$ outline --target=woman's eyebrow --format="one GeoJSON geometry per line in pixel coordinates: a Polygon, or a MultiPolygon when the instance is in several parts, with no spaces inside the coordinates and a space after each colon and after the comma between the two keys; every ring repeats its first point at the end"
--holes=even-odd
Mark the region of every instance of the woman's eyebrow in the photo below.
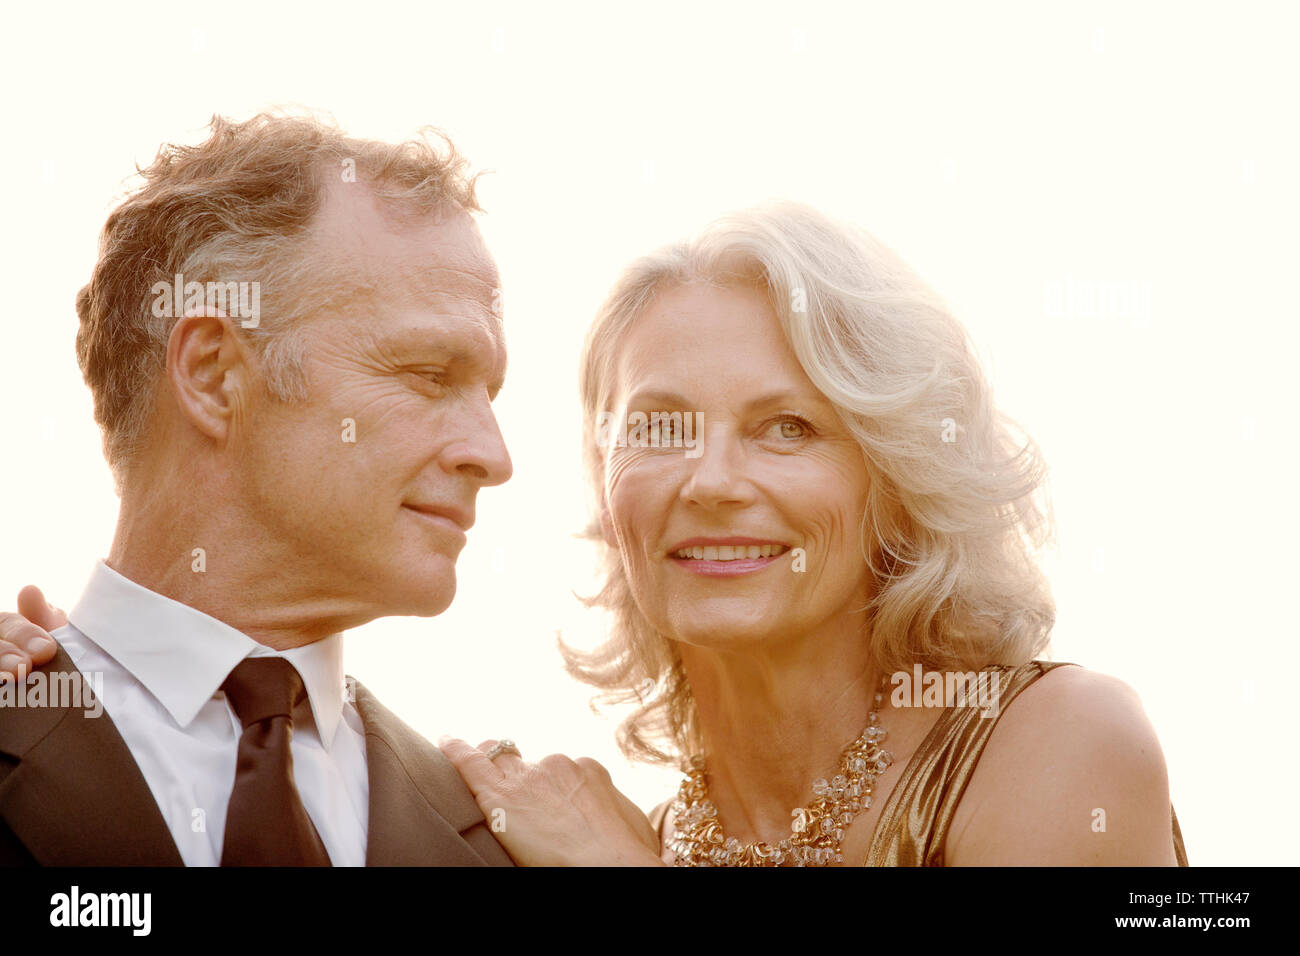
{"type": "MultiPolygon", "coordinates": [[[[813,400],[824,405],[829,401],[819,393],[812,393],[796,389],[779,389],[756,397],[744,403],[742,410],[748,412],[759,408],[782,404],[803,404],[813,400]]],[[[694,408],[696,404],[675,391],[650,388],[636,391],[628,400],[628,405],[642,407],[653,405],[660,405],[669,410],[676,409],[694,408]]]]}
{"type": "Polygon", "coordinates": [[[685,408],[693,404],[676,392],[651,389],[652,390],[640,390],[628,398],[628,405],[635,406],[659,405],[669,410],[685,408]]]}

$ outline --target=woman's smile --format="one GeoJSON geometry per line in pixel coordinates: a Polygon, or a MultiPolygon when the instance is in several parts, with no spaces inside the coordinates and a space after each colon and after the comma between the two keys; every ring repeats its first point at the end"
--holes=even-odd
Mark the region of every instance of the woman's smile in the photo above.
{"type": "Polygon", "coordinates": [[[755,573],[772,565],[791,549],[786,545],[766,538],[734,537],[696,537],[678,543],[668,550],[666,559],[689,573],[705,576],[731,577],[755,573]]]}

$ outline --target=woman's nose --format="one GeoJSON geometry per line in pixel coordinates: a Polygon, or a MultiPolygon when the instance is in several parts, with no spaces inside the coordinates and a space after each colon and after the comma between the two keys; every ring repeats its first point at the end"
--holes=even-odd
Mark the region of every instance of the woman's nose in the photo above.
{"type": "Polygon", "coordinates": [[[709,427],[701,437],[698,457],[684,457],[684,466],[688,471],[688,476],[683,486],[681,496],[684,501],[706,507],[747,504],[753,498],[753,487],[746,472],[747,458],[740,436],[721,422],[709,427]]]}

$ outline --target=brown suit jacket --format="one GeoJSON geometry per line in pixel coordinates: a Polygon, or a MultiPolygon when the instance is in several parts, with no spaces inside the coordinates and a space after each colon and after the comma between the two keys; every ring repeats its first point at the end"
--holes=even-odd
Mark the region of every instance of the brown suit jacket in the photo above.
{"type": "MultiPolygon", "coordinates": [[[[0,707],[0,866],[179,866],[184,864],[145,779],[106,710],[97,717],[86,717],[85,708],[15,707],[0,707]]],[[[356,706],[364,725],[369,786],[367,866],[458,866],[513,865],[489,831],[482,813],[453,766],[438,749],[393,715],[362,684],[354,682],[356,706]]],[[[77,669],[61,646],[55,659],[40,669],[49,673],[73,673],[77,669]]]]}

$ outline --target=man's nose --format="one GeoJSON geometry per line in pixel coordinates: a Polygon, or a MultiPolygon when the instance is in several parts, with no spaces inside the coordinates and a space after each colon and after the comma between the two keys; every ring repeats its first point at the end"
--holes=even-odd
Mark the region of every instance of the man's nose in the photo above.
{"type": "Polygon", "coordinates": [[[445,468],[470,476],[481,486],[501,485],[513,475],[513,465],[492,406],[486,400],[467,411],[462,423],[464,437],[446,447],[443,455],[445,468]]]}

